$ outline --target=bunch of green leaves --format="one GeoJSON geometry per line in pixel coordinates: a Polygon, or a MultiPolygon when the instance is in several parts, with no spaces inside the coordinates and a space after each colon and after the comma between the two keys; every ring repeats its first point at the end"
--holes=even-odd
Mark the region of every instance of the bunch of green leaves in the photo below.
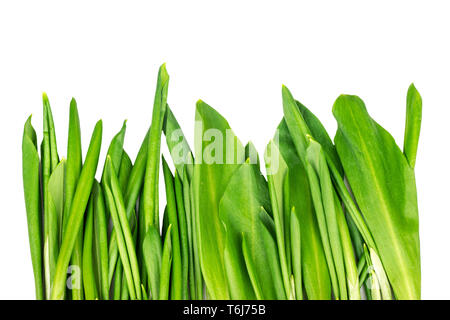
{"type": "Polygon", "coordinates": [[[265,176],[257,152],[251,141],[244,146],[233,132],[228,122],[213,108],[201,100],[196,103],[194,154],[167,102],[169,77],[163,64],[159,69],[150,127],[133,162],[124,149],[126,122],[110,142],[100,180],[95,180],[101,144],[102,122],[96,124],[84,162],[82,158],[80,121],[76,101],[72,99],[70,106],[67,159],[60,160],[57,149],[55,127],[48,97],[44,94],[43,137],[39,153],[36,133],[31,124],[31,116],[25,123],[22,146],[24,191],[32,262],[38,299],[303,299],[380,299],[420,299],[420,261],[417,200],[414,172],[421,121],[421,97],[413,85],[408,89],[405,137],[402,152],[391,135],[370,117],[361,98],[346,95],[340,96],[333,105],[333,113],[338,123],[338,130],[333,141],[318,118],[295,98],[286,87],[282,87],[283,117],[264,152],[265,176]],[[159,173],[163,173],[166,202],[160,225],[159,173]],[[174,170],[160,153],[163,132],[174,166],[174,170]]]}

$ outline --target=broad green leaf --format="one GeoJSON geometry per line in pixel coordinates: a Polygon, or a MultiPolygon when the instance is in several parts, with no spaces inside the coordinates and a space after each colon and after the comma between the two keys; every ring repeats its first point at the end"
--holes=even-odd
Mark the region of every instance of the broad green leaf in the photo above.
{"type": "Polygon", "coordinates": [[[253,262],[253,259],[251,258],[249,245],[247,243],[245,234],[242,234],[242,252],[244,259],[247,271],[255,294],[257,299],[260,300],[264,299],[264,298],[257,273],[256,268],[253,262]]]}
{"type": "Polygon", "coordinates": [[[261,234],[262,223],[259,216],[261,208],[270,209],[270,202],[267,183],[259,171],[257,165],[246,162],[234,173],[222,197],[219,207],[219,214],[226,228],[225,264],[230,291],[231,299],[252,299],[256,297],[248,274],[246,270],[244,256],[242,250],[242,236],[245,235],[249,249],[249,258],[254,269],[263,299],[275,299],[278,295],[272,275],[267,273],[267,264],[270,259],[278,259],[277,251],[270,252],[263,246],[261,234]]]}
{"type": "Polygon", "coordinates": [[[57,262],[51,297],[53,299],[63,299],[65,293],[67,270],[78,233],[79,232],[94,180],[95,174],[97,167],[101,144],[102,130],[102,122],[100,120],[95,127],[88,150],[85,163],[81,171],[80,177],[75,191],[68,219],[68,225],[72,228],[68,228],[64,234],[57,262]]]}
{"type": "Polygon", "coordinates": [[[193,188],[197,229],[198,248],[200,255],[200,262],[203,275],[208,291],[212,299],[226,299],[230,298],[225,272],[223,257],[225,245],[225,233],[219,217],[219,202],[232,175],[243,161],[244,153],[244,148],[238,139],[231,130],[227,121],[208,105],[202,101],[198,101],[196,111],[195,163],[193,183],[193,188]]]}
{"type": "Polygon", "coordinates": [[[27,120],[24,126],[22,145],[22,164],[23,184],[26,210],[27,216],[28,232],[31,256],[33,268],[35,283],[36,299],[40,300],[44,299],[43,273],[42,266],[42,247],[41,224],[41,214],[39,170],[40,164],[37,148],[36,133],[31,123],[31,115],[27,120]]]}
{"type": "Polygon", "coordinates": [[[362,100],[355,96],[343,95],[336,100],[333,109],[333,113],[338,123],[338,129],[335,139],[336,147],[349,183],[359,207],[375,241],[379,255],[397,299],[420,299],[420,262],[417,201],[414,171],[390,134],[374,121],[369,115],[362,100]]]}
{"type": "Polygon", "coordinates": [[[407,97],[406,121],[405,126],[404,144],[403,151],[411,167],[414,168],[415,164],[419,139],[421,123],[422,115],[422,99],[419,93],[413,84],[411,84],[408,90],[407,97]]]}

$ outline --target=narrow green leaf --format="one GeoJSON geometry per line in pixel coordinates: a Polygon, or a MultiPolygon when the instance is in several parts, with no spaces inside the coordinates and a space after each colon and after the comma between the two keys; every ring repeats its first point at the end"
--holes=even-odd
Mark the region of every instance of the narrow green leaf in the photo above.
{"type": "Polygon", "coordinates": [[[159,170],[160,152],[161,134],[167,101],[169,77],[164,63],[159,69],[153,109],[152,120],[148,144],[148,154],[145,175],[144,190],[143,213],[145,217],[146,230],[151,225],[159,226],[159,203],[158,194],[159,170]]]}
{"type": "Polygon", "coordinates": [[[342,205],[336,193],[334,193],[334,198],[336,215],[339,232],[341,241],[346,275],[348,294],[348,298],[351,300],[361,300],[358,272],[355,259],[355,254],[353,248],[349,230],[343,209],[342,205]]]}
{"type": "Polygon", "coordinates": [[[80,123],[76,101],[72,98],[70,105],[69,123],[66,168],[66,177],[64,189],[64,194],[65,198],[64,203],[63,231],[61,234],[65,233],[67,220],[69,215],[73,196],[75,191],[81,170],[82,164],[81,134],[80,123]]]}
{"type": "Polygon", "coordinates": [[[378,280],[380,287],[380,289],[383,300],[392,300],[391,289],[391,288],[384,269],[380,259],[379,258],[376,252],[371,248],[369,248],[369,252],[373,267],[374,270],[378,280]]]}
{"type": "Polygon", "coordinates": [[[166,113],[163,130],[166,137],[166,141],[173,161],[175,165],[177,171],[180,177],[183,177],[184,172],[186,164],[192,168],[193,164],[191,153],[191,150],[189,146],[181,128],[171,110],[167,104],[166,113]]]}
{"type": "Polygon", "coordinates": [[[108,237],[107,239],[108,226],[106,218],[105,206],[105,202],[102,190],[98,182],[96,180],[93,187],[94,203],[93,207],[94,211],[94,226],[95,242],[97,257],[97,262],[99,265],[99,278],[101,298],[105,300],[109,299],[109,287],[110,289],[108,278],[108,237]]]}
{"type": "Polygon", "coordinates": [[[170,298],[176,300],[181,300],[183,297],[183,291],[182,258],[180,239],[180,230],[178,220],[178,215],[174,185],[174,179],[166,161],[162,156],[162,163],[165,185],[167,204],[168,222],[172,227],[172,237],[171,241],[172,245],[172,255],[173,259],[172,266],[172,272],[170,298]]]}
{"type": "Polygon", "coordinates": [[[53,117],[48,98],[46,93],[43,93],[44,116],[44,131],[47,131],[49,139],[50,157],[50,167],[52,172],[55,169],[59,162],[59,157],[57,151],[55,128],[54,124],[53,117]]]}
{"type": "Polygon", "coordinates": [[[86,216],[86,221],[84,233],[83,252],[82,261],[83,279],[85,298],[88,300],[94,300],[98,299],[98,293],[95,278],[94,268],[93,245],[93,226],[94,204],[93,195],[91,195],[88,205],[86,216]]]}
{"type": "Polygon", "coordinates": [[[149,279],[151,298],[154,299],[159,299],[160,295],[159,291],[160,289],[161,268],[162,254],[161,238],[160,237],[159,232],[154,226],[150,226],[148,230],[143,243],[143,256],[149,279]]]}
{"type": "Polygon", "coordinates": [[[160,286],[159,293],[160,293],[159,300],[168,300],[169,296],[170,282],[170,278],[172,259],[172,237],[171,235],[172,225],[169,225],[164,239],[164,243],[162,252],[161,265],[161,271],[160,286]]]}
{"type": "Polygon", "coordinates": [[[284,222],[285,224],[284,211],[283,189],[285,185],[284,180],[288,171],[286,163],[279,157],[279,151],[273,140],[271,140],[266,149],[266,166],[267,176],[270,198],[272,204],[272,208],[276,233],[276,237],[278,249],[279,258],[285,291],[287,297],[291,296],[290,291],[291,287],[289,278],[291,273],[289,272],[286,254],[285,232],[284,222]],[[271,159],[268,158],[267,155],[271,155],[271,159]]]}
{"type": "Polygon", "coordinates": [[[405,126],[405,130],[403,151],[408,161],[410,166],[414,169],[415,165],[418,145],[420,132],[421,123],[422,115],[422,99],[419,93],[413,84],[411,84],[408,90],[407,97],[406,121],[405,126]]]}
{"type": "Polygon", "coordinates": [[[88,150],[85,163],[81,171],[80,177],[74,195],[67,224],[72,228],[68,228],[64,234],[57,262],[51,297],[53,299],[64,299],[67,270],[72,252],[82,221],[94,180],[94,178],[97,167],[101,144],[102,130],[102,122],[98,121],[95,127],[88,150]]]}
{"type": "Polygon", "coordinates": [[[181,250],[182,279],[182,299],[187,300],[188,298],[188,282],[189,262],[187,226],[186,213],[183,196],[183,186],[181,180],[179,176],[178,171],[175,171],[174,184],[176,200],[178,217],[179,231],[181,250]]]}
{"type": "MultiPolygon", "coordinates": [[[[129,261],[136,298],[140,300],[142,298],[141,291],[141,286],[139,270],[134,242],[128,219],[126,215],[126,211],[122,194],[112,161],[110,156],[107,156],[105,175],[105,192],[108,194],[107,199],[109,200],[108,205],[110,208],[112,215],[114,228],[116,231],[116,236],[119,248],[119,252],[125,269],[127,261],[129,261]],[[114,205],[116,210],[113,209],[114,205]]],[[[130,276],[128,276],[128,288],[130,291],[130,296],[133,297],[132,292],[132,286],[130,286],[130,276]]]]}
{"type": "Polygon", "coordinates": [[[22,145],[22,165],[23,183],[28,229],[29,242],[35,282],[36,299],[40,300],[44,300],[43,272],[42,267],[42,249],[41,224],[40,184],[39,171],[40,164],[37,148],[36,133],[31,123],[31,115],[27,120],[24,126],[22,145]]]}
{"type": "MultiPolygon", "coordinates": [[[[134,228],[132,217],[138,197],[141,192],[144,179],[145,169],[147,160],[148,142],[149,133],[148,131],[143,141],[133,166],[129,175],[125,193],[124,194],[124,199],[126,206],[126,213],[127,217],[130,221],[130,228],[134,228]]],[[[112,281],[118,257],[118,250],[117,241],[115,236],[111,236],[109,246],[109,263],[108,274],[109,284],[112,281]]]]}
{"type": "Polygon", "coordinates": [[[294,207],[292,207],[290,217],[290,226],[291,230],[290,243],[292,258],[292,268],[294,279],[295,296],[297,300],[303,300],[303,292],[302,269],[302,265],[301,258],[302,260],[301,241],[301,225],[300,218],[294,207]]]}

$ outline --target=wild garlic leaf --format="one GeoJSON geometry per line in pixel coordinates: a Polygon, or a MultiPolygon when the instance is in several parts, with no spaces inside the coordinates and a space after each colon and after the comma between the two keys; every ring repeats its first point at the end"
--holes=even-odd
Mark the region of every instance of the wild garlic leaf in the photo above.
{"type": "MultiPolygon", "coordinates": [[[[280,123],[277,129],[280,164],[284,163],[289,167],[290,201],[290,208],[295,207],[295,211],[300,220],[301,232],[301,252],[303,280],[307,297],[314,300],[331,298],[331,289],[330,278],[327,267],[323,248],[312,202],[310,187],[306,171],[297,153],[284,118],[280,123]]],[[[297,241],[297,239],[293,239],[290,241],[297,241]]]]}
{"type": "Polygon", "coordinates": [[[266,269],[270,259],[278,260],[277,251],[270,252],[263,245],[261,234],[262,223],[259,215],[262,207],[268,210],[270,205],[267,183],[256,165],[246,162],[235,172],[228,185],[220,202],[219,210],[221,219],[225,225],[227,242],[225,252],[225,256],[229,258],[226,265],[227,274],[230,286],[231,299],[252,299],[256,297],[247,271],[242,248],[242,237],[245,236],[249,251],[249,258],[254,269],[255,277],[259,281],[260,293],[264,299],[274,299],[280,294],[276,292],[275,280],[266,269]]]}
{"type": "Polygon", "coordinates": [[[414,168],[416,159],[418,145],[420,132],[421,123],[422,115],[422,99],[419,93],[413,84],[411,84],[408,90],[407,95],[407,101],[406,118],[405,129],[404,144],[403,151],[411,167],[414,168]]]}
{"type": "Polygon", "coordinates": [[[31,115],[27,120],[24,126],[22,145],[22,169],[24,193],[28,227],[28,232],[31,256],[33,268],[35,283],[36,299],[40,300],[44,299],[43,275],[42,260],[42,247],[41,224],[40,173],[40,164],[37,146],[36,133],[31,123],[31,115]]]}
{"type": "Polygon", "coordinates": [[[414,172],[403,153],[396,144],[392,136],[370,117],[362,100],[355,96],[343,95],[336,100],[333,109],[333,113],[338,123],[338,128],[335,139],[336,147],[349,183],[369,229],[377,245],[379,255],[395,294],[398,299],[420,299],[420,261],[418,223],[418,213],[414,172]]]}
{"type": "Polygon", "coordinates": [[[160,289],[161,264],[162,258],[162,251],[161,238],[158,230],[154,226],[150,226],[148,230],[144,239],[143,244],[143,256],[149,279],[150,294],[152,299],[159,299],[160,295],[159,291],[160,289]]]}
{"type": "Polygon", "coordinates": [[[198,226],[197,234],[201,267],[206,286],[212,299],[228,299],[230,296],[224,268],[223,253],[225,246],[225,233],[219,217],[219,202],[233,174],[243,162],[244,148],[239,140],[233,133],[227,121],[212,108],[202,101],[198,101],[196,110],[195,163],[193,183],[196,222],[198,226]]]}

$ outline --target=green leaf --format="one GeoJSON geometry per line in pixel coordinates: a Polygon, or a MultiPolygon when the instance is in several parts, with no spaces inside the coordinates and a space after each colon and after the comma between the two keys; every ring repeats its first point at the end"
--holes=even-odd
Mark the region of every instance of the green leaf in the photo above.
{"type": "Polygon", "coordinates": [[[131,298],[141,299],[141,286],[140,277],[134,241],[127,217],[123,198],[119,183],[110,156],[107,156],[105,171],[105,183],[104,185],[106,197],[110,209],[117,240],[120,255],[125,271],[127,271],[127,282],[131,298]]]}
{"type": "Polygon", "coordinates": [[[67,151],[66,172],[66,177],[64,189],[65,202],[64,203],[63,232],[65,234],[67,220],[70,212],[70,208],[81,170],[82,164],[81,134],[80,123],[76,101],[72,98],[70,105],[70,107],[68,137],[67,151]]]}
{"type": "Polygon", "coordinates": [[[338,129],[335,139],[336,147],[351,188],[369,229],[375,240],[379,255],[395,294],[398,299],[420,299],[420,262],[417,201],[414,171],[390,134],[374,121],[369,115],[362,100],[355,96],[342,95],[336,101],[333,108],[333,113],[338,123],[338,129]]]}
{"type": "Polygon", "coordinates": [[[53,299],[64,299],[67,270],[74,245],[83,220],[84,213],[87,205],[94,180],[95,174],[97,167],[101,144],[102,130],[102,122],[98,121],[95,127],[88,150],[85,163],[81,171],[80,177],[74,194],[67,225],[71,226],[64,234],[57,262],[51,297],[53,299]]]}
{"type": "Polygon", "coordinates": [[[287,165],[281,157],[277,146],[273,140],[271,140],[266,148],[265,157],[268,185],[273,214],[276,233],[276,238],[278,249],[279,259],[281,267],[282,276],[286,296],[290,298],[291,294],[290,291],[291,287],[290,280],[290,271],[288,265],[288,260],[286,255],[287,249],[286,251],[285,216],[284,202],[285,189],[284,191],[286,177],[288,173],[287,165]]]}
{"type": "MultiPolygon", "coordinates": [[[[183,196],[183,186],[180,178],[176,170],[174,180],[174,184],[176,200],[178,217],[179,227],[179,233],[181,249],[182,280],[182,298],[186,301],[188,298],[188,292],[189,290],[188,285],[189,259],[188,246],[187,223],[186,214],[183,196]]],[[[187,204],[189,205],[189,201],[187,204]]]]}
{"type": "MultiPolygon", "coordinates": [[[[281,177],[288,167],[290,201],[289,208],[295,207],[296,214],[299,216],[301,229],[301,237],[300,241],[302,266],[301,267],[305,289],[308,299],[331,299],[331,284],[322,244],[312,201],[310,188],[306,171],[298,154],[287,127],[285,120],[282,120],[277,129],[276,134],[273,140],[274,145],[273,150],[268,150],[270,154],[266,152],[266,156],[271,158],[266,161],[271,161],[277,163],[278,170],[276,173],[281,177]]],[[[282,185],[280,181],[277,188],[281,188],[282,185]]],[[[292,235],[290,241],[296,241],[292,235]]],[[[294,273],[299,272],[299,270],[294,270],[294,273]]],[[[280,192],[278,196],[283,196],[280,192]]],[[[298,283],[298,279],[294,280],[298,283]]]]}
{"type": "Polygon", "coordinates": [[[422,99],[419,93],[413,84],[411,84],[408,90],[407,97],[406,121],[405,126],[404,144],[403,151],[411,167],[414,168],[416,159],[418,145],[420,132],[421,123],[422,115],[422,99]]]}
{"type": "Polygon", "coordinates": [[[181,300],[183,295],[182,290],[183,285],[182,282],[182,262],[180,238],[180,233],[178,219],[178,215],[176,203],[176,199],[174,185],[174,179],[170,170],[163,156],[162,159],[162,163],[165,185],[167,204],[168,221],[172,228],[172,238],[171,240],[173,253],[172,254],[173,259],[172,268],[172,273],[170,297],[174,300],[181,300]]]}
{"type": "Polygon", "coordinates": [[[383,300],[392,300],[391,289],[389,282],[385,273],[385,271],[381,262],[376,252],[371,248],[369,248],[369,252],[373,267],[374,270],[378,280],[383,300]]]}
{"type": "Polygon", "coordinates": [[[346,281],[342,247],[337,220],[335,196],[324,153],[319,143],[318,143],[310,137],[309,145],[306,152],[307,162],[307,170],[311,188],[314,206],[324,249],[331,278],[333,290],[336,299],[347,299],[346,281]]]}
{"type": "Polygon", "coordinates": [[[54,206],[56,217],[56,230],[55,232],[57,236],[56,241],[58,245],[59,234],[62,230],[61,226],[63,217],[64,197],[65,174],[66,170],[66,160],[62,159],[58,165],[52,173],[49,180],[48,185],[49,196],[50,196],[54,206]]]}
{"type": "Polygon", "coordinates": [[[323,125],[317,117],[306,107],[298,101],[295,101],[307,126],[310,131],[311,135],[322,147],[324,151],[329,157],[333,162],[341,174],[343,174],[343,169],[335,147],[332,141],[323,125]]]}
{"type": "Polygon", "coordinates": [[[93,216],[94,212],[93,203],[93,196],[92,194],[88,204],[84,234],[83,249],[82,265],[83,279],[85,298],[88,300],[94,300],[98,299],[98,293],[95,278],[94,268],[93,245],[93,216]]]}
{"type": "Polygon", "coordinates": [[[46,93],[43,93],[44,117],[44,136],[47,132],[49,139],[50,156],[51,172],[55,169],[59,162],[59,157],[57,151],[55,128],[54,124],[53,117],[49,101],[46,93]]]}
{"type": "Polygon", "coordinates": [[[36,299],[40,300],[44,299],[43,275],[42,264],[42,248],[41,225],[40,183],[39,172],[40,163],[37,148],[36,133],[31,123],[31,115],[27,120],[24,126],[22,145],[22,168],[25,203],[27,218],[29,240],[35,283],[36,299]]]}
{"type": "MultiPolygon", "coordinates": [[[[147,158],[148,148],[149,130],[143,140],[143,141],[133,166],[127,180],[126,191],[123,195],[126,207],[126,215],[130,222],[130,228],[134,227],[134,220],[130,219],[133,215],[138,197],[141,192],[144,179],[147,158]]],[[[111,236],[111,240],[109,244],[109,263],[108,274],[109,284],[113,280],[114,270],[115,269],[118,257],[118,250],[117,241],[115,236],[111,236]]]]}
{"type": "MultiPolygon", "coordinates": [[[[76,101],[72,98],[70,103],[69,126],[68,134],[67,155],[66,176],[64,193],[65,193],[63,220],[61,225],[62,231],[60,237],[60,241],[62,241],[62,236],[65,232],[67,227],[67,221],[70,213],[70,209],[82,166],[82,157],[81,140],[80,123],[76,101]]],[[[81,230],[76,240],[72,255],[72,265],[77,266],[81,269],[82,265],[82,257],[83,235],[81,230]]],[[[72,287],[72,299],[77,300],[81,300],[83,297],[83,289],[81,285],[72,287]]],[[[82,272],[78,273],[80,277],[79,281],[82,282],[82,272]]]]}
{"type": "Polygon", "coordinates": [[[150,226],[148,230],[143,242],[143,256],[149,279],[151,298],[154,299],[159,299],[160,295],[160,285],[161,269],[162,253],[161,238],[158,230],[154,226],[150,226]]]}
{"type": "Polygon", "coordinates": [[[193,165],[192,156],[191,157],[192,152],[183,133],[180,126],[168,105],[167,105],[165,118],[163,130],[165,134],[168,147],[177,172],[178,172],[180,177],[184,177],[183,176],[186,164],[190,167],[194,166],[193,165]]]}
{"type": "Polygon", "coordinates": [[[170,277],[172,261],[172,236],[171,238],[172,225],[169,225],[165,236],[163,248],[162,252],[161,265],[161,270],[160,287],[159,291],[160,293],[159,300],[168,300],[169,296],[170,281],[170,277]]]}
{"type": "Polygon", "coordinates": [[[247,243],[245,234],[242,234],[242,252],[244,259],[247,271],[255,294],[257,299],[260,300],[264,299],[263,296],[262,289],[261,289],[259,280],[257,274],[256,268],[251,257],[250,256],[250,249],[247,243]]]}
{"type": "Polygon", "coordinates": [[[109,293],[108,264],[108,224],[106,219],[105,202],[102,190],[98,182],[95,180],[93,188],[93,196],[94,222],[95,246],[95,250],[97,257],[99,290],[100,288],[101,298],[105,300],[109,299],[109,293]]]}
{"type": "Polygon", "coordinates": [[[52,284],[59,252],[59,242],[60,224],[63,212],[64,190],[65,160],[63,159],[57,166],[51,175],[48,181],[47,193],[47,199],[48,203],[47,210],[48,208],[46,225],[47,225],[44,236],[44,264],[46,267],[46,272],[48,276],[46,282],[46,288],[49,293],[51,290],[52,284]]]}
{"type": "Polygon", "coordinates": [[[242,250],[242,235],[246,236],[251,264],[254,268],[256,278],[259,283],[260,293],[264,299],[274,299],[278,296],[272,275],[267,273],[266,268],[269,259],[279,259],[276,251],[272,252],[268,251],[263,246],[260,231],[262,222],[259,217],[261,207],[270,208],[270,202],[267,183],[261,174],[256,164],[251,164],[247,161],[234,173],[222,197],[219,207],[219,214],[225,226],[226,230],[225,263],[231,298],[236,299],[255,299],[255,295],[250,278],[246,270],[246,265],[242,250]]]}
{"type": "Polygon", "coordinates": [[[292,207],[290,217],[290,225],[291,231],[290,244],[292,256],[292,265],[294,284],[295,292],[295,296],[297,300],[303,300],[303,283],[302,278],[301,245],[301,225],[300,218],[295,209],[295,207],[292,207]]]}
{"type": "Polygon", "coordinates": [[[193,186],[195,209],[195,222],[198,226],[197,235],[201,267],[206,286],[212,299],[229,299],[229,292],[225,272],[223,257],[225,245],[225,233],[219,217],[219,202],[231,177],[235,171],[244,160],[244,147],[232,132],[227,121],[208,105],[202,101],[198,101],[196,111],[195,166],[194,171],[193,186]]]}
{"type": "Polygon", "coordinates": [[[348,298],[351,300],[361,300],[358,272],[355,259],[355,253],[353,250],[352,242],[348,225],[345,216],[342,205],[336,193],[334,193],[334,198],[336,215],[339,232],[340,235],[343,253],[343,257],[345,268],[347,284],[348,294],[348,298]]]}
{"type": "Polygon", "coordinates": [[[152,125],[151,123],[148,145],[148,154],[146,166],[144,188],[143,213],[145,217],[146,230],[151,225],[159,226],[159,200],[158,195],[159,169],[160,153],[161,133],[166,109],[168,89],[169,77],[164,63],[159,69],[152,116],[152,125]]]}

